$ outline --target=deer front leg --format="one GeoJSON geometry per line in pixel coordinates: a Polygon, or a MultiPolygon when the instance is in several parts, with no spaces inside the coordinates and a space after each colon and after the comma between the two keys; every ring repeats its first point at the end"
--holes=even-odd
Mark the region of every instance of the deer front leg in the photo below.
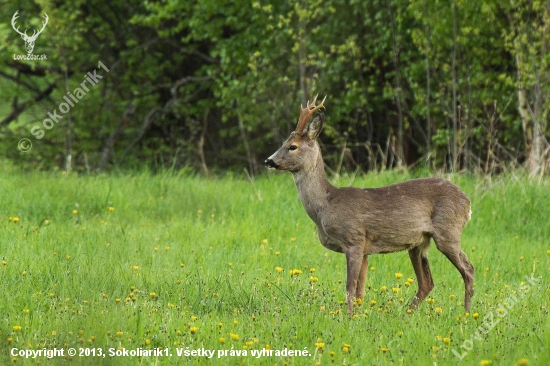
{"type": "Polygon", "coordinates": [[[357,283],[356,289],[355,296],[358,300],[358,302],[363,300],[367,274],[368,262],[368,256],[364,254],[362,261],[361,267],[357,283]]]}
{"type": "Polygon", "coordinates": [[[348,315],[352,316],[353,310],[353,303],[356,292],[361,271],[365,256],[363,256],[363,246],[355,246],[357,247],[352,247],[345,250],[347,266],[346,298],[347,302],[347,307],[348,315]]]}

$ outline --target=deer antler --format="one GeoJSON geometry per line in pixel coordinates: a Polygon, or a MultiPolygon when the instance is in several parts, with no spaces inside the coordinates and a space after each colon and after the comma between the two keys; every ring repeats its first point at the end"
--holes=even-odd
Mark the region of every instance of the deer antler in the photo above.
{"type": "Polygon", "coordinates": [[[45,12],[44,14],[45,22],[43,22],[43,26],[41,30],[37,32],[36,36],[38,36],[45,28],[48,23],[49,19],[48,15],[45,12]]]}
{"type": "Polygon", "coordinates": [[[323,104],[326,99],[326,96],[317,107],[315,104],[318,96],[318,93],[310,104],[308,99],[306,107],[301,109],[299,120],[296,128],[294,132],[302,133],[314,112],[321,108],[325,108],[323,104]]]}
{"type": "Polygon", "coordinates": [[[19,27],[16,28],[16,19],[19,17],[18,12],[17,10],[16,12],[12,18],[11,24],[14,30],[22,36],[27,37],[26,33],[26,29],[24,33],[20,31],[19,32],[19,27]]]}

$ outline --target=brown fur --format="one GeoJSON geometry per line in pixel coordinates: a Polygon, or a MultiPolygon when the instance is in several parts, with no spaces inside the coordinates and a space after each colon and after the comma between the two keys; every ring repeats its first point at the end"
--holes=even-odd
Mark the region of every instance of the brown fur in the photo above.
{"type": "Polygon", "coordinates": [[[354,187],[338,188],[331,185],[326,178],[321,151],[316,139],[322,128],[324,115],[320,112],[307,126],[302,134],[294,132],[278,151],[265,161],[266,166],[291,172],[298,190],[299,197],[308,215],[316,224],[320,241],[325,248],[346,254],[347,266],[347,282],[346,286],[348,314],[352,314],[353,298],[363,299],[368,262],[368,255],[408,250],[418,282],[418,292],[410,305],[415,308],[430,292],[434,286],[426,253],[433,237],[437,248],[449,259],[462,275],[465,285],[465,309],[470,309],[470,298],[473,294],[474,268],[460,247],[460,237],[463,229],[470,217],[470,202],[467,196],[455,185],[443,179],[435,178],[417,179],[384,187],[362,189],[354,187]]]}

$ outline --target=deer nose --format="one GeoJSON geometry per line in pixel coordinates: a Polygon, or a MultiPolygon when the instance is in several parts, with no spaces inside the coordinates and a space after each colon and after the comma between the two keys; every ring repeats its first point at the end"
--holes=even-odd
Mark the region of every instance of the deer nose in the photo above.
{"type": "Polygon", "coordinates": [[[276,168],[279,166],[271,159],[269,158],[264,161],[264,165],[269,168],[276,168]]]}

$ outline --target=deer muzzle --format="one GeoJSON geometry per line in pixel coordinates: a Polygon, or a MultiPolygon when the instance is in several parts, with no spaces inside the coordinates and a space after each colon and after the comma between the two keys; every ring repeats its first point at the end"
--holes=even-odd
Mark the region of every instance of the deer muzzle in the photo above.
{"type": "Polygon", "coordinates": [[[278,168],[279,164],[278,166],[271,158],[269,158],[264,161],[264,164],[267,168],[274,169],[278,168]]]}

